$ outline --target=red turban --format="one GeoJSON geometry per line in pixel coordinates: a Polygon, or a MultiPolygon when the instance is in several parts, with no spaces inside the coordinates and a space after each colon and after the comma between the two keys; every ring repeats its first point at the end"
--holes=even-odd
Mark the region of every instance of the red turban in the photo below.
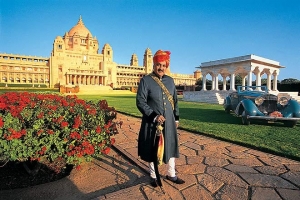
{"type": "Polygon", "coordinates": [[[155,54],[153,58],[153,62],[155,63],[159,62],[163,62],[166,61],[166,67],[169,67],[170,60],[170,56],[171,52],[170,51],[166,51],[158,50],[155,54]]]}

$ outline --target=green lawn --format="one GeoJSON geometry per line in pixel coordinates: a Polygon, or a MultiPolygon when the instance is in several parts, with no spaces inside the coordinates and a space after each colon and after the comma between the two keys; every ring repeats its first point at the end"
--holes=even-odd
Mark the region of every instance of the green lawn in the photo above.
{"type": "MultiPolygon", "coordinates": [[[[250,126],[241,125],[241,119],[231,114],[226,113],[221,105],[203,103],[187,102],[179,101],[180,113],[180,128],[197,133],[206,135],[229,141],[245,146],[254,148],[300,161],[300,122],[293,128],[284,127],[282,123],[277,123],[269,124],[266,122],[253,122],[250,126]]],[[[142,117],[135,105],[135,94],[131,95],[83,95],[78,97],[87,100],[95,100],[106,99],[109,106],[115,107],[117,111],[138,117],[142,117]]]]}

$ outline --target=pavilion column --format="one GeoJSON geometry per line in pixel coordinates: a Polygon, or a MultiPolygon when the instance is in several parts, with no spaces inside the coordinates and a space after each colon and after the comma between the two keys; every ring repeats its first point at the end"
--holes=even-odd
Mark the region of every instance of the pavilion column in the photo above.
{"type": "Polygon", "coordinates": [[[206,75],[203,75],[202,82],[202,90],[204,91],[208,90],[206,88],[206,75]]]}
{"type": "Polygon", "coordinates": [[[82,77],[83,76],[79,75],[78,80],[78,84],[81,85],[81,81],[82,77]]]}
{"type": "Polygon", "coordinates": [[[216,76],[212,75],[212,79],[211,90],[215,90],[215,77],[216,76]]]}
{"type": "Polygon", "coordinates": [[[246,84],[246,76],[243,76],[242,79],[242,86],[245,86],[246,84]]]}
{"type": "MultiPolygon", "coordinates": [[[[270,92],[272,90],[271,85],[271,75],[269,72],[267,75],[267,87],[270,92]]],[[[274,88],[274,87],[273,86],[273,88],[274,88]]]]}
{"type": "Polygon", "coordinates": [[[233,74],[235,73],[231,74],[230,83],[230,90],[235,90],[235,74],[233,74]]]}
{"type": "Polygon", "coordinates": [[[223,76],[223,90],[226,90],[226,76],[223,76]]]}
{"type": "Polygon", "coordinates": [[[277,91],[277,79],[278,75],[276,74],[274,74],[273,85],[273,90],[276,91],[277,91]]]}
{"type": "Polygon", "coordinates": [[[249,71],[248,74],[248,79],[247,84],[248,86],[252,86],[252,71],[249,71]]]}
{"type": "MultiPolygon", "coordinates": [[[[259,70],[256,74],[256,86],[261,86],[261,77],[260,72],[259,70]]],[[[261,88],[256,88],[256,90],[261,90],[261,88]]]]}
{"type": "Polygon", "coordinates": [[[215,78],[215,90],[219,91],[217,90],[219,90],[218,83],[218,75],[216,75],[215,78]]]}

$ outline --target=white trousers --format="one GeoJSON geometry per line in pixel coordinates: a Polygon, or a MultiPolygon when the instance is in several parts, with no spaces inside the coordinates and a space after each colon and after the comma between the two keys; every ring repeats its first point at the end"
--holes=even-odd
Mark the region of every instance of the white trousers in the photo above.
{"type": "MultiPolygon", "coordinates": [[[[175,157],[173,157],[169,159],[167,166],[168,176],[173,177],[175,177],[176,176],[175,171],[175,157]]],[[[154,166],[154,162],[150,162],[149,165],[150,177],[152,178],[156,178],[154,166]]]]}

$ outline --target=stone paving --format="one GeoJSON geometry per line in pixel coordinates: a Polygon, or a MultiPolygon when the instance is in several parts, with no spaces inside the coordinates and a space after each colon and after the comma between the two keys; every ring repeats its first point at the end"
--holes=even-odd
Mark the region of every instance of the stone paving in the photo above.
{"type": "MultiPolygon", "coordinates": [[[[271,200],[300,200],[300,162],[277,156],[219,140],[181,130],[178,130],[180,147],[180,158],[176,160],[176,165],[177,175],[187,182],[181,185],[177,185],[170,182],[164,178],[167,173],[165,165],[160,166],[159,170],[162,176],[164,194],[159,187],[153,188],[148,184],[139,184],[115,192],[100,196],[95,199],[174,199],[178,200],[183,199],[192,200],[196,199],[211,200],[271,200]]],[[[137,140],[141,119],[128,116],[118,113],[118,120],[123,121],[123,125],[119,130],[114,147],[125,156],[141,168],[146,174],[148,171],[147,163],[140,160],[137,154],[137,140]]]]}

